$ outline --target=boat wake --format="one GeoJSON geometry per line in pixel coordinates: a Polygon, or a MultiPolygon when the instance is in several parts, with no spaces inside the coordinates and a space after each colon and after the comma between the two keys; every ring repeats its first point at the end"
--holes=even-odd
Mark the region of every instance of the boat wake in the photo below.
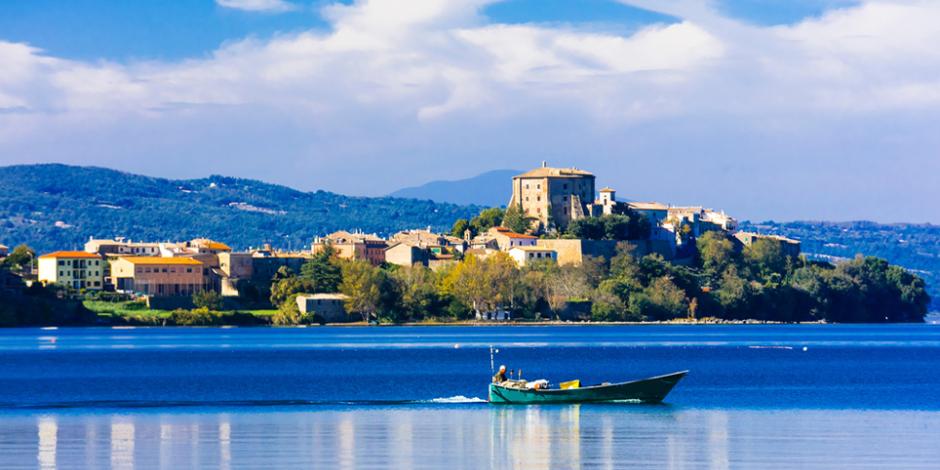
{"type": "Polygon", "coordinates": [[[426,403],[450,404],[473,403],[487,403],[487,401],[478,397],[468,397],[461,395],[449,397],[443,398],[436,398],[423,402],[426,403]]]}

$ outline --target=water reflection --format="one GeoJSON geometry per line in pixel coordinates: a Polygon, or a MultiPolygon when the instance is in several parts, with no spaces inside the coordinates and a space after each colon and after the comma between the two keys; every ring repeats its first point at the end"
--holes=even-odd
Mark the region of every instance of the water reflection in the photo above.
{"type": "Polygon", "coordinates": [[[706,410],[628,406],[572,406],[494,407],[484,405],[456,407],[412,407],[291,410],[287,411],[167,412],[19,415],[0,416],[0,461],[3,467],[174,468],[240,468],[312,466],[316,468],[580,468],[665,467],[677,469],[746,467],[931,468],[940,460],[940,448],[934,442],[940,430],[940,413],[915,411],[739,410],[706,410]]]}

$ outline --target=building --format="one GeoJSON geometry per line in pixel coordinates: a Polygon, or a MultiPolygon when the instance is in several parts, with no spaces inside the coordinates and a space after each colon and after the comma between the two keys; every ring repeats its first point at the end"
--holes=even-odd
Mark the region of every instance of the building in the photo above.
{"type": "Polygon", "coordinates": [[[82,251],[60,251],[39,256],[38,261],[38,281],[48,284],[53,284],[75,289],[86,289],[99,290],[104,288],[105,282],[105,273],[107,265],[102,256],[95,253],[89,253],[82,251]]]}
{"type": "Polygon", "coordinates": [[[570,221],[578,219],[590,214],[589,204],[595,199],[595,176],[589,172],[574,168],[550,168],[544,161],[541,167],[514,177],[512,184],[512,196],[508,206],[518,206],[526,216],[537,223],[536,231],[553,228],[564,229],[570,221]]]}
{"type": "Polygon", "coordinates": [[[387,241],[375,235],[338,231],[326,236],[315,238],[310,251],[315,254],[320,252],[328,246],[333,248],[338,258],[345,259],[365,260],[377,266],[385,262],[385,251],[388,246],[387,241]]]}
{"type": "Polygon", "coordinates": [[[313,313],[321,317],[327,322],[347,322],[354,319],[349,316],[345,309],[345,302],[349,297],[344,294],[338,293],[319,293],[317,294],[301,294],[296,297],[297,304],[300,312],[307,314],[313,313]]]}
{"type": "Polygon", "coordinates": [[[141,242],[135,242],[126,240],[122,237],[118,237],[113,239],[97,239],[91,238],[84,244],[84,251],[90,253],[96,253],[105,256],[113,255],[116,256],[125,256],[129,255],[138,256],[161,256],[161,243],[141,242]]]}
{"type": "MultiPolygon", "coordinates": [[[[538,237],[526,234],[521,234],[504,227],[497,226],[489,229],[486,233],[479,237],[482,247],[488,247],[495,248],[501,251],[508,251],[515,247],[535,246],[538,237]]],[[[475,239],[474,245],[478,244],[475,239]]]]}
{"type": "Polygon", "coordinates": [[[509,256],[513,259],[520,268],[524,267],[533,263],[544,262],[549,262],[553,263],[557,262],[557,253],[553,250],[535,246],[522,246],[511,248],[508,252],[509,256]]]}
{"type": "Polygon", "coordinates": [[[195,293],[206,289],[206,276],[204,265],[195,259],[184,257],[143,257],[130,256],[116,258],[111,263],[111,276],[117,290],[121,292],[158,296],[190,296],[195,293]]]}
{"type": "Polygon", "coordinates": [[[0,244],[0,259],[5,258],[9,253],[9,249],[6,245],[0,244]]]}
{"type": "Polygon", "coordinates": [[[385,261],[390,264],[409,267],[418,264],[427,266],[432,254],[429,249],[411,245],[403,242],[395,243],[385,250],[385,261]]]}
{"type": "Polygon", "coordinates": [[[762,239],[771,241],[779,244],[782,252],[786,257],[798,258],[801,252],[801,242],[797,240],[777,235],[769,235],[752,232],[746,232],[742,231],[734,234],[734,238],[739,241],[742,247],[750,246],[757,241],[762,239]]]}
{"type": "Polygon", "coordinates": [[[303,265],[312,258],[312,254],[308,252],[290,252],[268,251],[252,252],[251,264],[252,263],[250,279],[254,282],[265,284],[269,284],[281,268],[285,267],[295,274],[300,274],[303,265]]]}

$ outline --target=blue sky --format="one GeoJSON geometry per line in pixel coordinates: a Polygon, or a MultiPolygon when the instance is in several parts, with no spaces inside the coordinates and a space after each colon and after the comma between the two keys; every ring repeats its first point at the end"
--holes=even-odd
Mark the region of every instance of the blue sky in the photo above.
{"type": "MultiPolygon", "coordinates": [[[[225,42],[252,36],[264,38],[280,34],[301,32],[310,29],[329,29],[329,23],[321,16],[319,8],[330,3],[326,0],[291,2],[296,8],[284,11],[267,12],[247,11],[224,7],[210,0],[182,0],[170,1],[146,0],[130,1],[96,0],[7,0],[0,3],[0,33],[3,40],[28,43],[59,57],[88,60],[179,59],[209,54],[225,42]]],[[[494,22],[567,24],[626,32],[630,32],[649,24],[679,21],[672,16],[607,0],[510,0],[493,4],[483,9],[483,13],[494,22]]],[[[832,6],[855,5],[856,1],[806,0],[727,0],[720,3],[719,8],[731,16],[753,23],[768,25],[793,23],[810,16],[820,15],[832,6]]]]}
{"type": "Polygon", "coordinates": [[[98,165],[159,176],[190,177],[218,174],[251,177],[304,189],[325,189],[349,194],[378,195],[434,179],[458,179],[496,168],[527,168],[547,159],[551,164],[589,168],[626,198],[712,206],[748,219],[872,219],[882,221],[940,222],[940,208],[925,202],[940,199],[937,123],[940,111],[940,29],[940,3],[927,0],[365,0],[185,0],[175,1],[31,0],[0,3],[0,164],[54,161],[98,165]]]}

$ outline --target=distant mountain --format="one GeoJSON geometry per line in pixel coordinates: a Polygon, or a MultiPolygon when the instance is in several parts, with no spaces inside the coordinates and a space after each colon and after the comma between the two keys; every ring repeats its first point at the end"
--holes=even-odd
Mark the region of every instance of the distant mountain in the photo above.
{"type": "Polygon", "coordinates": [[[932,310],[940,310],[940,226],[928,224],[881,224],[867,221],[841,222],[798,221],[784,223],[768,221],[759,223],[745,222],[740,224],[740,229],[785,236],[801,240],[803,252],[810,258],[831,260],[851,258],[858,254],[880,257],[911,270],[924,278],[933,301],[932,310]]]}
{"type": "Polygon", "coordinates": [[[99,168],[44,164],[0,167],[0,243],[11,246],[24,242],[41,252],[63,249],[80,248],[89,236],[102,237],[124,236],[136,240],[182,240],[205,236],[225,241],[238,248],[257,246],[264,242],[297,248],[308,245],[313,237],[340,229],[358,229],[370,233],[389,234],[402,229],[431,227],[437,230],[448,230],[456,218],[468,218],[479,212],[479,207],[385,197],[373,198],[346,196],[322,191],[306,192],[252,180],[220,176],[191,180],[174,180],[148,177],[99,168]]]}
{"type": "Polygon", "coordinates": [[[512,177],[523,172],[512,170],[493,170],[471,178],[449,181],[434,181],[418,186],[401,189],[390,194],[390,197],[421,199],[464,205],[478,205],[490,207],[505,206],[508,202],[511,191],[511,183],[512,177]]]}

